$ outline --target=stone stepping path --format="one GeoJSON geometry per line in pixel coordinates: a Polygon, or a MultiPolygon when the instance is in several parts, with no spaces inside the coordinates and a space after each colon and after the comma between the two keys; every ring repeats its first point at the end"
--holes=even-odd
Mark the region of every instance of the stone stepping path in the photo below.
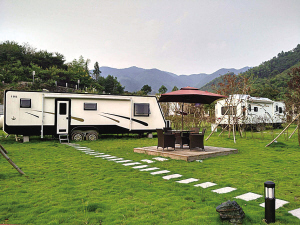
{"type": "Polygon", "coordinates": [[[143,162],[150,163],[154,163],[155,161],[150,160],[146,159],[140,160],[143,162]]]}
{"type": "Polygon", "coordinates": [[[162,170],[160,171],[152,172],[149,174],[154,175],[167,173],[171,172],[167,170],[162,170]]]}
{"type": "Polygon", "coordinates": [[[223,187],[225,188],[215,189],[217,190],[213,190],[211,191],[219,194],[221,194],[228,193],[233,191],[237,189],[236,188],[228,187],[223,187]]]}
{"type": "Polygon", "coordinates": [[[156,167],[152,167],[150,168],[142,169],[139,171],[148,171],[156,170],[160,169],[156,167]]]}
{"type": "Polygon", "coordinates": [[[178,178],[182,176],[183,175],[177,174],[173,174],[171,175],[164,176],[161,178],[168,180],[175,178],[178,178]]]}
{"type": "Polygon", "coordinates": [[[242,195],[240,195],[234,198],[241,199],[247,201],[254,200],[262,197],[264,196],[255,193],[249,192],[247,193],[246,193],[242,195]]]}
{"type": "MultiPolygon", "coordinates": [[[[277,209],[290,202],[284,200],[278,199],[276,197],[275,205],[275,209],[277,209]]],[[[265,207],[265,203],[261,203],[260,205],[261,207],[265,207]]]]}
{"type": "Polygon", "coordinates": [[[193,185],[196,187],[208,188],[213,186],[217,185],[217,184],[210,182],[204,182],[204,183],[193,185]]]}
{"type": "Polygon", "coordinates": [[[187,179],[178,181],[175,182],[186,184],[193,182],[199,181],[199,179],[191,178],[187,179]]]}
{"type": "MultiPolygon", "coordinates": [[[[121,165],[128,166],[135,166],[131,168],[138,169],[141,171],[147,171],[160,170],[156,167],[151,167],[147,169],[148,165],[140,165],[139,166],[140,162],[132,162],[132,160],[125,160],[122,158],[117,158],[117,156],[112,156],[104,153],[100,153],[93,150],[87,147],[82,147],[78,144],[69,143],[68,145],[75,148],[77,150],[81,151],[86,154],[94,156],[99,158],[106,159],[109,161],[113,161],[117,163],[125,163],[121,165]]],[[[240,199],[247,201],[255,200],[264,196],[251,192],[250,192],[234,197],[240,199]]],[[[229,193],[238,189],[230,187],[224,187],[211,191],[220,194],[224,194],[229,193]]],[[[217,184],[210,182],[199,183],[193,186],[197,187],[208,188],[217,185],[217,184]]],[[[280,199],[276,199],[275,204],[275,210],[290,202],[280,199]]],[[[175,182],[180,183],[187,184],[198,181],[200,179],[192,178],[181,180],[175,182]]],[[[178,174],[174,174],[161,177],[166,180],[182,177],[182,175],[178,174]]],[[[289,213],[296,217],[300,219],[300,208],[293,210],[289,211],[289,213]]],[[[167,170],[162,170],[149,173],[152,175],[165,174],[171,172],[167,170]]],[[[154,160],[161,161],[166,161],[170,159],[159,157],[155,157],[154,160]]],[[[156,161],[145,159],[142,160],[142,162],[150,163],[154,163],[156,161]]],[[[265,208],[265,203],[262,203],[258,205],[265,208]]]]}
{"type": "Polygon", "coordinates": [[[155,157],[157,158],[152,158],[158,161],[167,161],[168,159],[160,157],[155,157]]]}

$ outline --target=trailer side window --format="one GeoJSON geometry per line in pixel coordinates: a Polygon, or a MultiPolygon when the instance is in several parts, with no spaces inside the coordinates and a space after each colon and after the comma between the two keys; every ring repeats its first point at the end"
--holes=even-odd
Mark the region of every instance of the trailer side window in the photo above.
{"type": "Polygon", "coordinates": [[[65,103],[60,103],[59,106],[59,114],[62,115],[66,115],[67,111],[67,104],[65,103]]]}
{"type": "Polygon", "coordinates": [[[20,102],[20,108],[31,108],[31,99],[22,99],[21,97],[20,102]]]}
{"type": "Polygon", "coordinates": [[[97,110],[97,103],[84,103],[84,110],[97,110]]]}
{"type": "Polygon", "coordinates": [[[276,107],[275,111],[278,112],[278,105],[276,105],[276,107]]]}
{"type": "Polygon", "coordinates": [[[258,107],[254,107],[254,112],[258,112],[258,107]]]}
{"type": "Polygon", "coordinates": [[[149,103],[134,103],[134,116],[149,116],[150,112],[150,110],[149,103]]]}
{"type": "Polygon", "coordinates": [[[249,104],[248,107],[248,111],[251,112],[251,104],[249,104]]]}
{"type": "Polygon", "coordinates": [[[282,113],[283,112],[282,107],[279,107],[279,113],[282,113]]]}
{"type": "Polygon", "coordinates": [[[223,106],[225,107],[221,107],[221,114],[224,115],[225,115],[226,112],[226,115],[236,115],[236,108],[238,107],[234,106],[223,106]]]}

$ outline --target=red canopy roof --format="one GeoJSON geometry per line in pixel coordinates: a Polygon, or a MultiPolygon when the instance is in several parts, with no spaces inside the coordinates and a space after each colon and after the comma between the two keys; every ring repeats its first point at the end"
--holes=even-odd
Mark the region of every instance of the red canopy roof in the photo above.
{"type": "Polygon", "coordinates": [[[182,88],[179,90],[167,93],[161,95],[159,102],[175,102],[194,103],[209,104],[220,98],[226,98],[227,96],[217,94],[206,91],[202,91],[196,88],[187,86],[187,87],[182,88]]]}

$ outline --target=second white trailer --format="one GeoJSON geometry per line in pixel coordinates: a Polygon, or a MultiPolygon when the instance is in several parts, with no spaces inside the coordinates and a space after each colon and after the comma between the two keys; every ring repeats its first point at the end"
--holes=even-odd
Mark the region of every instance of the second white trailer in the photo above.
{"type": "Polygon", "coordinates": [[[233,123],[246,126],[244,127],[252,127],[258,130],[265,129],[265,125],[272,125],[275,127],[279,127],[286,122],[285,105],[283,102],[273,101],[267,98],[259,97],[252,97],[249,95],[244,95],[236,94],[230,96],[226,99],[222,99],[216,103],[215,108],[216,123],[222,125],[223,127],[233,123]]]}

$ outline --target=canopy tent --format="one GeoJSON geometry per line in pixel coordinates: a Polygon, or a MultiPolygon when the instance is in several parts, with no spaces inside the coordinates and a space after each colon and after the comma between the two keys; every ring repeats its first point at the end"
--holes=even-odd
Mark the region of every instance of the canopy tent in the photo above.
{"type": "MultiPolygon", "coordinates": [[[[227,96],[222,95],[213,93],[206,91],[202,91],[196,88],[187,86],[187,87],[182,88],[179,90],[163,94],[161,96],[159,99],[159,102],[181,102],[182,104],[182,113],[183,111],[183,104],[186,103],[193,103],[210,104],[216,100],[222,98],[226,98],[227,96]]],[[[183,129],[183,114],[182,116],[182,131],[183,129]]]]}

